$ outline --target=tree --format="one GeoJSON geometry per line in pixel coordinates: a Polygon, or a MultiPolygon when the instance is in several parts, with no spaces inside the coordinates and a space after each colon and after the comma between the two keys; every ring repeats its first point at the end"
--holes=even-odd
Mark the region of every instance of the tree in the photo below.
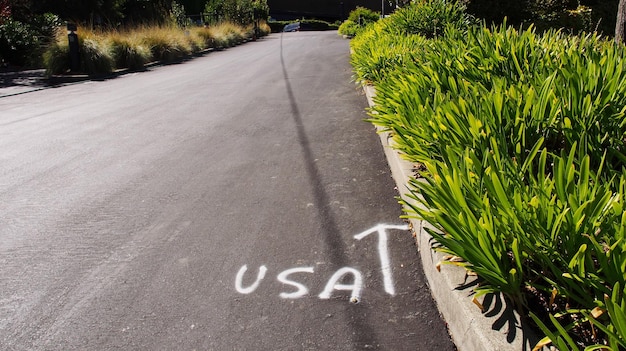
{"type": "Polygon", "coordinates": [[[172,24],[182,28],[186,27],[188,24],[188,19],[186,16],[185,6],[175,1],[172,1],[171,5],[170,16],[170,20],[172,24]]]}
{"type": "Polygon", "coordinates": [[[209,0],[205,7],[206,22],[212,23],[216,23],[224,21],[229,21],[245,25],[252,23],[255,18],[266,18],[269,14],[269,8],[266,0],[209,0]]]}
{"type": "Polygon", "coordinates": [[[0,24],[6,19],[10,18],[11,16],[11,9],[10,4],[8,0],[0,0],[0,24]]]}
{"type": "Polygon", "coordinates": [[[164,23],[168,17],[171,7],[171,0],[126,0],[126,3],[124,13],[124,22],[134,24],[149,23],[151,24],[156,23],[164,23]]]}
{"type": "Polygon", "coordinates": [[[625,42],[625,36],[626,14],[626,0],[620,0],[618,7],[616,24],[615,35],[615,39],[616,43],[621,43],[625,42]]]}

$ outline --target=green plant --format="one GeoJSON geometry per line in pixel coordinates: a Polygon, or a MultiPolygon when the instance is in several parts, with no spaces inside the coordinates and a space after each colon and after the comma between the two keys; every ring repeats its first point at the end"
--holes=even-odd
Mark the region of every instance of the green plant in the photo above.
{"type": "Polygon", "coordinates": [[[215,39],[215,48],[226,48],[234,46],[238,44],[243,41],[246,37],[245,33],[243,28],[232,23],[224,22],[217,25],[210,27],[211,34],[215,39]]]}
{"type": "Polygon", "coordinates": [[[302,19],[298,22],[300,22],[302,30],[322,31],[325,30],[336,30],[340,27],[332,23],[327,22],[327,21],[311,19],[302,19]]]}
{"type": "Polygon", "coordinates": [[[357,23],[350,20],[346,20],[340,25],[338,29],[338,33],[341,35],[345,35],[351,37],[355,37],[359,32],[362,29],[357,23]]]}
{"type": "Polygon", "coordinates": [[[347,20],[351,21],[359,25],[359,26],[363,27],[370,23],[373,23],[379,20],[381,14],[365,7],[359,6],[350,12],[347,20]]]}
{"type": "Polygon", "coordinates": [[[411,3],[395,12],[386,23],[386,31],[400,35],[411,34],[417,34],[432,38],[443,34],[446,27],[451,27],[462,30],[468,27],[474,23],[472,17],[467,14],[465,4],[459,1],[437,0],[418,0],[411,3]]]}
{"type": "Polygon", "coordinates": [[[407,159],[424,165],[423,180],[412,180],[410,195],[418,205],[410,205],[409,215],[428,221],[439,250],[464,259],[450,262],[477,273],[482,280],[476,291],[478,296],[500,291],[524,314],[532,306],[540,306],[538,314],[542,321],[556,320],[568,336],[554,342],[590,346],[625,337],[619,324],[624,303],[613,304],[612,312],[597,320],[599,333],[581,332],[595,318],[588,313],[598,308],[611,310],[604,297],[615,293],[614,286],[626,285],[626,237],[625,194],[626,76],[620,59],[624,49],[594,35],[572,37],[553,31],[538,36],[532,28],[521,32],[505,26],[490,29],[473,27],[467,29],[448,27],[437,37],[429,40],[417,35],[420,45],[405,51],[398,48],[384,52],[383,47],[394,47],[397,38],[390,29],[395,19],[391,16],[367,29],[353,40],[353,64],[358,80],[376,83],[377,93],[370,120],[392,134],[397,147],[407,159]]]}
{"type": "Polygon", "coordinates": [[[196,27],[192,29],[192,32],[203,41],[203,47],[206,48],[211,48],[215,46],[215,38],[212,32],[209,28],[201,27],[196,27]]]}
{"type": "Polygon", "coordinates": [[[145,64],[149,62],[151,53],[149,49],[145,46],[132,40],[125,36],[115,36],[110,39],[109,44],[112,56],[114,60],[114,64],[116,68],[127,68],[135,70],[143,68],[145,64]]]}
{"type": "Polygon", "coordinates": [[[46,75],[50,76],[53,75],[62,74],[68,71],[70,67],[69,48],[67,43],[52,43],[48,48],[43,55],[43,62],[46,69],[46,75]]]}
{"type": "Polygon", "coordinates": [[[218,24],[222,22],[233,22],[243,26],[250,24],[255,20],[265,20],[269,14],[269,7],[266,0],[209,0],[205,6],[205,22],[212,24],[218,24]]]}
{"type": "Polygon", "coordinates": [[[354,37],[361,33],[365,28],[372,24],[377,22],[380,18],[380,14],[369,9],[360,6],[350,12],[348,19],[343,22],[338,28],[338,33],[341,35],[345,35],[350,37],[354,37]]]}
{"type": "Polygon", "coordinates": [[[584,351],[592,351],[596,350],[609,351],[618,351],[626,348],[626,299],[624,299],[625,292],[617,282],[613,288],[611,296],[605,295],[603,308],[596,307],[592,312],[588,310],[580,311],[584,318],[576,322],[569,325],[563,326],[554,315],[549,315],[549,320],[554,329],[547,326],[536,314],[532,313],[530,315],[533,320],[546,335],[535,347],[533,351],[540,350],[544,345],[552,344],[562,351],[579,351],[581,348],[574,338],[570,335],[573,329],[579,327],[583,324],[592,324],[602,333],[607,336],[604,343],[585,346],[584,351]],[[608,321],[602,322],[601,317],[608,321]]]}
{"type": "Polygon", "coordinates": [[[384,24],[385,19],[379,22],[369,26],[363,30],[352,40],[351,45],[353,52],[351,60],[356,79],[365,84],[380,82],[386,79],[389,74],[398,68],[417,60],[417,53],[426,50],[430,50],[430,43],[426,38],[419,35],[408,35],[402,36],[388,35],[378,29],[384,24]]]}
{"type": "Polygon", "coordinates": [[[169,15],[169,20],[171,24],[180,28],[184,28],[188,26],[190,21],[186,16],[185,7],[181,4],[175,1],[171,1],[171,9],[169,15]]]}
{"type": "Polygon", "coordinates": [[[37,31],[38,36],[40,41],[44,46],[48,45],[54,41],[59,30],[61,28],[62,22],[58,16],[54,14],[50,13],[46,13],[34,17],[31,24],[32,28],[37,31]]]}
{"type": "Polygon", "coordinates": [[[114,68],[114,61],[109,48],[105,42],[102,42],[95,38],[87,38],[79,40],[81,71],[88,74],[104,74],[111,73],[114,68]]]}
{"type": "Polygon", "coordinates": [[[170,62],[178,60],[191,53],[191,46],[183,31],[177,30],[172,30],[167,27],[162,27],[160,28],[153,28],[144,32],[143,31],[142,40],[144,45],[150,49],[152,59],[158,61],[170,62]]]}
{"type": "Polygon", "coordinates": [[[19,21],[9,19],[0,23],[0,58],[14,65],[23,66],[31,64],[35,58],[33,54],[38,51],[40,42],[36,32],[32,27],[19,21]]]}

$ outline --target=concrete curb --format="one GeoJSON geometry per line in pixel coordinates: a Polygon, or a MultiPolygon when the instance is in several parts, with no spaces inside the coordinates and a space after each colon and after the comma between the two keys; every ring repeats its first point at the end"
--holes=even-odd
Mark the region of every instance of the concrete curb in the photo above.
{"type": "MultiPolygon", "coordinates": [[[[434,251],[431,247],[432,238],[425,229],[429,225],[421,220],[410,219],[426,278],[439,310],[447,324],[452,339],[459,351],[476,351],[531,350],[539,339],[521,322],[520,317],[511,307],[506,305],[502,296],[487,296],[481,301],[484,311],[472,302],[472,288],[476,279],[467,276],[464,269],[451,265],[441,265],[439,272],[436,265],[443,260],[443,255],[434,251]]],[[[377,128],[395,183],[402,198],[405,202],[415,204],[415,202],[407,196],[409,179],[414,175],[414,167],[410,162],[403,159],[398,151],[391,146],[392,139],[390,133],[377,128]]],[[[374,105],[375,88],[371,86],[363,86],[370,108],[374,105]]]]}

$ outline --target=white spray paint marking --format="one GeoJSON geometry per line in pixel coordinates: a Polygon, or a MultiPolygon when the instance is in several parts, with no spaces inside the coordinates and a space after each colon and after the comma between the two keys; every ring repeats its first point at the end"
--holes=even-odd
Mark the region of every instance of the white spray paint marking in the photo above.
{"type": "Polygon", "coordinates": [[[277,280],[284,284],[290,285],[296,287],[297,291],[290,293],[283,292],[279,294],[280,297],[286,299],[294,299],[302,297],[308,294],[308,288],[302,284],[288,279],[287,277],[291,274],[296,273],[314,273],[314,267],[297,267],[295,268],[289,269],[282,272],[277,276],[277,280]]]}
{"type": "Polygon", "coordinates": [[[237,291],[242,294],[249,294],[255,291],[258,287],[260,283],[264,278],[267,271],[267,267],[263,265],[259,267],[259,272],[256,279],[254,283],[248,287],[244,288],[242,285],[243,276],[247,270],[247,265],[243,265],[236,275],[236,279],[235,286],[237,291]]]}
{"type": "MultiPolygon", "coordinates": [[[[397,225],[379,224],[353,237],[357,240],[361,240],[371,234],[378,233],[378,249],[380,265],[382,273],[385,292],[392,296],[395,296],[395,290],[389,253],[388,244],[388,230],[409,230],[409,225],[397,225]]],[[[330,299],[334,290],[340,290],[351,291],[351,296],[350,301],[354,303],[358,303],[364,286],[362,273],[357,269],[349,267],[343,267],[333,274],[326,284],[324,290],[317,296],[321,299],[330,299]],[[349,274],[353,276],[353,280],[351,284],[342,283],[344,277],[349,274]]],[[[281,292],[278,296],[284,299],[296,299],[304,297],[309,293],[309,289],[303,284],[293,280],[288,276],[298,273],[314,273],[314,267],[296,267],[283,271],[277,275],[277,281],[295,288],[296,290],[292,292],[281,292]]],[[[236,276],[235,287],[238,292],[242,294],[250,294],[256,290],[265,277],[267,270],[265,265],[260,266],[256,279],[251,285],[243,288],[243,278],[248,269],[247,264],[241,267],[236,276]]]]}
{"type": "Polygon", "coordinates": [[[363,285],[363,281],[361,273],[357,270],[353,268],[348,267],[344,267],[335,272],[326,285],[326,286],[322,292],[319,296],[320,299],[328,299],[331,297],[333,290],[351,290],[352,292],[350,302],[358,303],[360,299],[360,295],[363,285]],[[338,282],[347,274],[351,274],[354,276],[354,280],[352,284],[343,284],[338,282]]]}
{"type": "Polygon", "coordinates": [[[355,239],[360,240],[373,233],[378,233],[378,250],[385,291],[392,296],[395,295],[395,290],[393,282],[391,265],[388,252],[387,235],[386,229],[408,230],[409,229],[408,225],[392,225],[380,224],[354,236],[355,239]]]}

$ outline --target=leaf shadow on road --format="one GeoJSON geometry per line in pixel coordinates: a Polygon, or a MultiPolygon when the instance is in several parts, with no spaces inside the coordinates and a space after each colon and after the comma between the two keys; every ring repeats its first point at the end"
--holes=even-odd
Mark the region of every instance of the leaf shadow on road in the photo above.
{"type": "MultiPolygon", "coordinates": [[[[321,224],[321,230],[330,262],[334,267],[344,267],[348,266],[345,254],[346,246],[341,237],[339,227],[330,205],[330,198],[324,186],[320,172],[315,162],[315,158],[312,152],[302,117],[289,77],[283,51],[283,36],[281,32],[280,41],[280,52],[281,66],[293,119],[296,129],[298,142],[301,146],[310,186],[313,191],[315,205],[321,224]]],[[[346,318],[349,326],[352,330],[352,340],[354,344],[359,346],[370,345],[378,345],[377,338],[374,331],[369,324],[365,315],[354,307],[347,310],[356,313],[346,318]]]]}

